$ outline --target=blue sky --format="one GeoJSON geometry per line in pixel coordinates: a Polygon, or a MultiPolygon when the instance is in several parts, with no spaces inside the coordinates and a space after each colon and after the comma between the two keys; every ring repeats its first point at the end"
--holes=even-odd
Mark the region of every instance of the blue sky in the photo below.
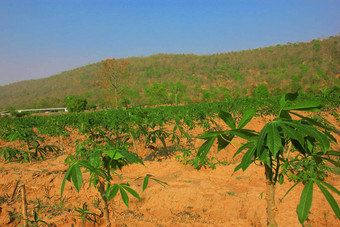
{"type": "Polygon", "coordinates": [[[134,56],[147,56],[159,53],[182,53],[209,54],[250,49],[291,42],[305,42],[319,37],[337,35],[340,31],[340,0],[334,0],[224,0],[0,0],[0,86],[18,81],[46,77],[68,70],[109,58],[120,58],[134,56]]]}

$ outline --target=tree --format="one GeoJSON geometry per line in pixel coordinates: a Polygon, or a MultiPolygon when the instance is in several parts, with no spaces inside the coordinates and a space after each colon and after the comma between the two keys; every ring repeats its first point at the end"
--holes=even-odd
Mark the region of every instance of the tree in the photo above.
{"type": "Polygon", "coordinates": [[[109,93],[109,94],[114,96],[115,105],[117,108],[119,104],[119,100],[123,89],[122,82],[124,80],[129,76],[128,68],[127,68],[129,63],[125,60],[118,61],[114,59],[110,59],[108,58],[102,62],[101,68],[98,74],[100,81],[102,85],[109,93]]]}
{"type": "Polygon", "coordinates": [[[70,96],[65,99],[65,101],[67,106],[67,110],[70,112],[81,112],[85,110],[87,105],[87,100],[84,98],[79,98],[72,96],[70,96]]]}
{"type": "Polygon", "coordinates": [[[168,85],[166,82],[162,83],[158,83],[154,82],[152,86],[153,87],[147,88],[145,90],[146,94],[149,98],[150,104],[154,105],[157,104],[166,104],[168,101],[168,96],[167,89],[168,85]]]}
{"type": "Polygon", "coordinates": [[[186,91],[187,85],[185,85],[179,82],[175,83],[177,84],[172,83],[168,84],[170,85],[170,90],[171,94],[170,96],[171,102],[176,104],[177,106],[178,104],[185,93],[186,91]]]}

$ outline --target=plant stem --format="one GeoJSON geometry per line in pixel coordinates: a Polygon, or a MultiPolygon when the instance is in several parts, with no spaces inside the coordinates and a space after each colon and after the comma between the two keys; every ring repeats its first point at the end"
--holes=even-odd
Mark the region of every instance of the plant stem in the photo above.
{"type": "Polygon", "coordinates": [[[267,193],[266,192],[267,208],[267,226],[271,226],[276,227],[277,225],[277,223],[275,219],[276,213],[275,194],[275,186],[272,181],[272,170],[269,166],[265,164],[266,183],[266,187],[267,193]]]}
{"type": "Polygon", "coordinates": [[[21,187],[22,201],[22,210],[24,222],[24,225],[25,227],[28,226],[28,222],[27,207],[26,193],[25,188],[25,184],[21,184],[20,187],[21,187]]]}
{"type": "Polygon", "coordinates": [[[108,207],[107,198],[105,196],[105,188],[103,183],[101,181],[100,184],[98,191],[99,190],[104,206],[103,210],[105,222],[105,224],[107,227],[111,227],[111,224],[109,216],[109,211],[108,207]]]}
{"type": "Polygon", "coordinates": [[[135,140],[131,132],[130,131],[130,136],[131,136],[134,148],[137,155],[138,155],[138,151],[136,145],[135,140]]]}

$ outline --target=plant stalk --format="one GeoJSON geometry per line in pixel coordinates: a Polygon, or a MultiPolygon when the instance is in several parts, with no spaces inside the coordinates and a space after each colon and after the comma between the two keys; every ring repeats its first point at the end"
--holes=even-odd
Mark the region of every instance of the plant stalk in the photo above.
{"type": "Polygon", "coordinates": [[[99,190],[104,206],[103,210],[105,223],[105,226],[110,227],[111,227],[111,224],[109,216],[109,211],[108,207],[107,198],[105,196],[105,188],[103,183],[102,182],[98,182],[100,183],[99,190]]]}
{"type": "Polygon", "coordinates": [[[27,227],[29,226],[28,223],[27,206],[26,193],[25,188],[25,184],[21,184],[20,187],[21,187],[22,201],[22,211],[24,223],[24,226],[27,227]]]}
{"type": "Polygon", "coordinates": [[[266,187],[267,193],[266,191],[267,209],[267,226],[277,227],[278,226],[276,220],[275,221],[276,212],[275,195],[275,185],[273,184],[272,177],[272,170],[269,166],[265,164],[266,183],[266,187]]]}

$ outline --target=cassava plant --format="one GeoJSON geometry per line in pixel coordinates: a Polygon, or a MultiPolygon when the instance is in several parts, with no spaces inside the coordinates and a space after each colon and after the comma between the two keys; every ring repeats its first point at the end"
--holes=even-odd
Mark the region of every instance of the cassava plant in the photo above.
{"type": "Polygon", "coordinates": [[[338,167],[340,164],[335,157],[340,157],[340,152],[332,149],[329,143],[333,142],[336,143],[336,139],[330,134],[337,130],[329,124],[324,124],[325,120],[320,121],[310,117],[306,117],[298,113],[299,111],[314,112],[319,111],[321,107],[320,103],[312,102],[306,102],[293,105],[292,101],[296,100],[298,93],[288,93],[281,98],[280,103],[280,110],[277,118],[267,123],[260,132],[243,128],[255,115],[255,110],[248,110],[244,115],[237,126],[233,117],[230,113],[220,110],[219,117],[229,126],[230,130],[222,131],[212,131],[202,134],[199,138],[206,140],[203,145],[199,148],[198,156],[203,157],[207,156],[213,144],[217,140],[219,152],[231,143],[233,139],[237,136],[248,141],[241,145],[234,157],[244,151],[243,157],[241,163],[236,167],[234,171],[242,170],[245,171],[252,163],[260,163],[265,170],[267,198],[267,224],[270,226],[278,226],[275,217],[276,210],[275,197],[275,187],[277,183],[282,184],[285,178],[296,183],[287,193],[300,183],[305,184],[297,208],[298,219],[302,225],[307,219],[312,204],[313,194],[313,186],[316,184],[320,189],[336,215],[340,220],[340,211],[337,203],[330,191],[340,195],[340,191],[325,181],[329,169],[328,165],[332,164],[338,167]]]}
{"type": "MultiPolygon", "coordinates": [[[[109,215],[108,201],[112,199],[120,192],[121,197],[126,206],[129,207],[129,200],[128,193],[138,199],[141,200],[141,199],[138,193],[130,187],[129,183],[113,183],[113,176],[122,176],[115,172],[128,164],[136,163],[143,164],[142,160],[135,154],[129,152],[129,145],[127,142],[128,138],[119,137],[117,138],[111,138],[105,134],[105,131],[99,130],[99,133],[93,138],[95,141],[90,141],[78,147],[77,152],[73,155],[68,156],[65,161],[69,166],[62,183],[61,192],[61,196],[63,193],[66,181],[72,181],[78,193],[82,185],[83,181],[81,168],[90,173],[90,185],[94,186],[99,193],[103,203],[103,212],[106,226],[111,226],[109,215]]],[[[158,180],[149,175],[144,178],[143,191],[145,190],[150,179],[154,180],[164,186],[166,183],[158,180]]]]}

